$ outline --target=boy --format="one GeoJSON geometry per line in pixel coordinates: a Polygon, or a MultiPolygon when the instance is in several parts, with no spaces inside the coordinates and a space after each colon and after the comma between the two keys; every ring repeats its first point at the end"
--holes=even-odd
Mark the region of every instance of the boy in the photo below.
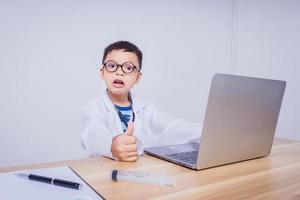
{"type": "Polygon", "coordinates": [[[92,99],[86,103],[82,111],[82,115],[84,126],[81,139],[82,145],[88,152],[91,156],[100,155],[122,161],[136,161],[143,152],[144,147],[183,143],[199,137],[201,130],[201,124],[197,124],[174,118],[168,115],[161,113],[154,109],[153,105],[147,105],[137,98],[131,93],[131,89],[139,82],[142,76],[141,70],[142,68],[142,53],[137,46],[127,41],[118,41],[106,47],[104,51],[100,73],[101,78],[105,82],[107,89],[102,93],[100,98],[92,99]]]}

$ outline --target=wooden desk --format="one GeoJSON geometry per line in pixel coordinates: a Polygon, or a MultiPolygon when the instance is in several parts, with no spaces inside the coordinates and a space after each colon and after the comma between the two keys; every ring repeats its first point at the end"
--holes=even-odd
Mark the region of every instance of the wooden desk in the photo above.
{"type": "Polygon", "coordinates": [[[75,160],[15,167],[1,168],[0,172],[4,172],[25,169],[29,169],[69,165],[75,170],[96,190],[108,199],[192,199],[228,199],[232,200],[237,199],[300,199],[300,142],[281,139],[276,139],[273,146],[271,155],[267,157],[209,169],[200,171],[191,170],[145,155],[134,163],[123,163],[100,157],[80,160],[75,160]],[[127,183],[115,183],[110,180],[109,173],[110,169],[130,169],[161,173],[176,177],[177,181],[177,188],[162,188],[155,186],[142,185],[127,183]]]}

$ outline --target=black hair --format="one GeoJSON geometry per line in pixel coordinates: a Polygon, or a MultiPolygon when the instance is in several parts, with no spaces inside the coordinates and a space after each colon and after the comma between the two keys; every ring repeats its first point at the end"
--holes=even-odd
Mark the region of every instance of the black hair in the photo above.
{"type": "Polygon", "coordinates": [[[142,53],[138,47],[132,43],[128,41],[117,41],[107,46],[104,50],[102,61],[103,64],[108,54],[114,50],[119,50],[123,49],[125,53],[126,52],[131,52],[135,54],[138,58],[138,62],[140,70],[141,70],[142,66],[142,57],[143,57],[142,53]]]}

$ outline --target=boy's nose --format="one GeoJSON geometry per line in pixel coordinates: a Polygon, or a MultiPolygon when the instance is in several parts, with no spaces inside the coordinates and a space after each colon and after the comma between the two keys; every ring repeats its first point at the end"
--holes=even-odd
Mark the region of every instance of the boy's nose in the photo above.
{"type": "Polygon", "coordinates": [[[116,72],[117,76],[118,75],[124,76],[124,72],[122,71],[121,67],[119,67],[116,72]]]}

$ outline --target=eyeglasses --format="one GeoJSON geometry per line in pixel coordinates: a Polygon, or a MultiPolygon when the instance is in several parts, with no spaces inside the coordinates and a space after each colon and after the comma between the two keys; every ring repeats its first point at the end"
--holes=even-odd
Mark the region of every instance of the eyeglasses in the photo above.
{"type": "Polygon", "coordinates": [[[125,74],[129,74],[133,72],[135,71],[133,70],[138,70],[136,71],[140,72],[139,68],[135,66],[135,65],[130,62],[126,62],[121,65],[116,63],[115,61],[110,60],[108,61],[103,64],[106,70],[110,72],[114,72],[117,71],[120,66],[122,70],[125,74]]]}

